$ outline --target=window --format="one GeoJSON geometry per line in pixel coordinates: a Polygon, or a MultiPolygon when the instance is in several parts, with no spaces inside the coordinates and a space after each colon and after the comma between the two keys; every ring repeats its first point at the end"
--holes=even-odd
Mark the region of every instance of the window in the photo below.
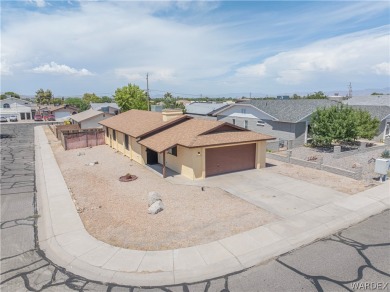
{"type": "Polygon", "coordinates": [[[127,135],[125,135],[125,142],[124,140],[125,144],[125,149],[128,150],[129,150],[129,136],[127,135]]]}
{"type": "Polygon", "coordinates": [[[248,129],[248,120],[246,120],[245,119],[244,124],[245,129],[248,129]]]}
{"type": "Polygon", "coordinates": [[[7,103],[6,102],[3,106],[3,108],[10,108],[10,105],[7,103]]]}
{"type": "Polygon", "coordinates": [[[265,124],[265,122],[261,120],[258,120],[257,122],[257,126],[264,126],[265,124]]]}
{"type": "Polygon", "coordinates": [[[232,119],[232,124],[235,125],[236,123],[235,119],[232,119]]]}
{"type": "Polygon", "coordinates": [[[168,153],[174,156],[177,156],[177,146],[174,147],[168,150],[168,153]]]}
{"type": "Polygon", "coordinates": [[[106,126],[106,137],[109,137],[109,130],[106,126]]]}
{"type": "Polygon", "coordinates": [[[113,140],[116,141],[116,132],[113,128],[112,133],[113,131],[113,140]]]}
{"type": "Polygon", "coordinates": [[[242,108],[241,111],[242,114],[245,114],[246,113],[246,109],[242,108]]]}

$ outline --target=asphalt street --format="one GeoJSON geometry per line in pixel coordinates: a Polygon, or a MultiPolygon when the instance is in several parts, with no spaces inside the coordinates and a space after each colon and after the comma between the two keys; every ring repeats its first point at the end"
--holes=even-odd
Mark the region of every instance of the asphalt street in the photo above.
{"type": "Polygon", "coordinates": [[[214,279],[209,279],[202,282],[163,287],[134,287],[120,286],[113,283],[98,283],[70,273],[51,262],[38,247],[36,220],[39,216],[37,212],[34,163],[34,145],[33,128],[37,124],[1,124],[1,131],[1,291],[174,291],[326,291],[390,291],[390,209],[336,234],[290,252],[268,262],[237,273],[214,279]]]}

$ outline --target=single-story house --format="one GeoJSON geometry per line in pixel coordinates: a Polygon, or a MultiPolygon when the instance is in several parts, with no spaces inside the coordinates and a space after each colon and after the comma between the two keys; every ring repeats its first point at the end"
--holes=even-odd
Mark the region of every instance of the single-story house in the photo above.
{"type": "Polygon", "coordinates": [[[70,116],[78,113],[78,111],[77,107],[72,106],[68,105],[47,105],[49,106],[40,107],[39,109],[39,113],[43,116],[54,115],[56,120],[64,120],[69,118],[70,116]]]}
{"type": "Polygon", "coordinates": [[[142,165],[151,164],[161,164],[165,178],[166,167],[192,180],[202,179],[209,176],[242,170],[265,167],[266,141],[274,139],[270,136],[253,132],[248,130],[225,122],[196,119],[183,114],[181,110],[165,110],[161,112],[156,112],[136,110],[131,110],[99,122],[104,126],[106,144],[127,156],[142,165]]]}
{"type": "Polygon", "coordinates": [[[98,123],[102,121],[113,116],[115,114],[105,113],[107,112],[98,111],[92,109],[70,116],[69,118],[72,124],[78,124],[81,130],[82,129],[86,129],[103,128],[101,127],[103,126],[98,123]]]}
{"type": "Polygon", "coordinates": [[[92,109],[96,111],[99,111],[107,113],[114,115],[117,115],[120,111],[120,110],[119,106],[115,103],[90,103],[90,109],[92,109]]]}
{"type": "Polygon", "coordinates": [[[213,115],[213,113],[217,110],[227,107],[228,105],[227,103],[205,102],[192,102],[190,103],[185,105],[185,110],[187,115],[197,118],[213,120],[217,120],[216,119],[213,115]]]}
{"type": "Polygon", "coordinates": [[[301,99],[297,100],[293,99],[283,100],[276,100],[250,100],[234,104],[213,113],[217,120],[231,123],[259,133],[274,136],[280,141],[292,141],[292,147],[298,147],[309,141],[309,131],[311,115],[315,112],[317,108],[329,107],[338,103],[323,99],[319,100],[309,99],[301,99]]]}
{"type": "Polygon", "coordinates": [[[11,116],[17,116],[18,120],[31,120],[34,118],[35,110],[34,104],[29,101],[17,98],[10,97],[2,100],[1,101],[0,116],[8,118],[11,116]]]}

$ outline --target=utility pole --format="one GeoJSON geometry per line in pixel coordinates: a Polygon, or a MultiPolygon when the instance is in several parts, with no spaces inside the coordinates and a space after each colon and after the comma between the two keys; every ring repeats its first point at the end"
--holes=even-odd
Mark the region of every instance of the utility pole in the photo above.
{"type": "Polygon", "coordinates": [[[150,111],[150,100],[149,89],[148,76],[148,72],[146,75],[147,89],[147,94],[148,104],[147,102],[148,107],[148,111],[150,111]]]}
{"type": "Polygon", "coordinates": [[[251,91],[249,95],[251,100],[252,97],[251,93],[251,91]]]}

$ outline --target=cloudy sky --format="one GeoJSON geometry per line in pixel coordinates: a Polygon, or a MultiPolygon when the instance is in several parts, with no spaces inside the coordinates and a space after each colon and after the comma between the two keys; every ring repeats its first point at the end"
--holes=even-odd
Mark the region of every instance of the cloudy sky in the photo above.
{"type": "Polygon", "coordinates": [[[338,90],[345,91],[350,81],[355,90],[388,87],[390,75],[390,3],[386,1],[247,1],[49,1],[43,0],[11,1],[1,0],[1,92],[11,91],[32,96],[38,88],[51,89],[55,96],[78,96],[90,91],[100,95],[112,95],[117,88],[132,82],[146,89],[146,73],[149,73],[149,85],[153,95],[169,91],[181,96],[203,96],[264,94],[272,95],[284,93],[338,90]]]}

